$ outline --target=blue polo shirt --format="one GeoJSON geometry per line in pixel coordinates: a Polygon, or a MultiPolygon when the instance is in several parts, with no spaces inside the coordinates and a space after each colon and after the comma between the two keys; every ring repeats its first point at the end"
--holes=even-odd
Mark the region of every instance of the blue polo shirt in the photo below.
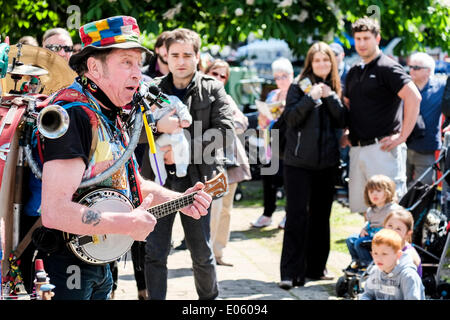
{"type": "Polygon", "coordinates": [[[442,113],[441,106],[444,90],[446,83],[445,79],[431,78],[430,79],[420,92],[422,96],[420,107],[420,114],[422,115],[425,125],[425,133],[424,137],[418,138],[407,142],[408,148],[421,153],[429,153],[440,149],[441,147],[440,118],[442,113]]]}

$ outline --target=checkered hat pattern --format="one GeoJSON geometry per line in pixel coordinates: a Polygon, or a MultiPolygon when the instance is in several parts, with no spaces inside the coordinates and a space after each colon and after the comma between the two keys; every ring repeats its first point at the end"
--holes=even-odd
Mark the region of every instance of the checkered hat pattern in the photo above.
{"type": "Polygon", "coordinates": [[[75,70],[77,70],[77,66],[87,57],[95,51],[111,48],[128,49],[140,49],[149,54],[153,54],[150,50],[141,45],[140,40],[140,30],[135,18],[127,16],[116,16],[88,23],[82,26],[79,30],[80,37],[82,42],[82,50],[76,54],[72,55],[69,61],[69,65],[75,70]]]}
{"type": "Polygon", "coordinates": [[[101,47],[129,41],[140,43],[139,39],[140,31],[135,18],[126,16],[117,16],[89,23],[81,27],[79,31],[82,42],[84,47],[90,45],[97,47],[101,47]]]}

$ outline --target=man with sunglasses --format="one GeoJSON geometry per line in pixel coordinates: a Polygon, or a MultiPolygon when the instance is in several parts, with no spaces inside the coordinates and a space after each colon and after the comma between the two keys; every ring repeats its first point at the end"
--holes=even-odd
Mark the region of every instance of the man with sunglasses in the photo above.
{"type": "Polygon", "coordinates": [[[69,33],[66,29],[60,28],[54,28],[46,31],[44,34],[42,42],[44,48],[48,49],[56,53],[67,61],[68,61],[72,55],[73,51],[73,42],[71,37],[69,33]]]}
{"type": "Polygon", "coordinates": [[[394,180],[399,198],[406,193],[406,140],[415,126],[421,99],[420,93],[402,66],[382,53],[379,46],[381,40],[380,27],[376,20],[364,17],[352,24],[352,30],[355,43],[355,48],[362,61],[351,68],[347,74],[343,97],[345,105],[349,108],[348,122],[350,136],[348,141],[344,134],[342,146],[350,145],[349,197],[350,211],[355,212],[364,212],[367,208],[364,202],[363,192],[365,184],[372,175],[383,174],[394,180]]]}
{"type": "MultiPolygon", "coordinates": [[[[411,77],[421,94],[422,98],[420,105],[420,117],[423,121],[422,130],[419,129],[418,123],[407,141],[407,180],[408,184],[412,183],[424,173],[435,161],[435,152],[441,148],[441,144],[440,121],[442,112],[441,107],[445,84],[445,80],[434,77],[435,63],[434,59],[426,53],[418,52],[410,56],[408,66],[411,77]]],[[[421,181],[427,184],[432,184],[433,180],[433,174],[431,170],[421,181]]]]}

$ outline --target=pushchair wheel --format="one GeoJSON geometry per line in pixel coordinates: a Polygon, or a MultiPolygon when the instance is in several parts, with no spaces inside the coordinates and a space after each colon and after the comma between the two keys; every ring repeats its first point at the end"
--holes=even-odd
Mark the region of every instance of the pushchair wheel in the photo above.
{"type": "Polygon", "coordinates": [[[238,202],[242,200],[243,198],[243,194],[242,190],[238,187],[234,195],[234,201],[238,202]]]}
{"type": "Polygon", "coordinates": [[[281,188],[277,190],[276,193],[276,198],[279,200],[283,199],[285,197],[284,190],[281,188]]]}
{"type": "Polygon", "coordinates": [[[345,297],[346,294],[348,290],[347,288],[348,284],[347,279],[345,276],[341,276],[338,280],[336,284],[336,295],[339,297],[345,297]]]}
{"type": "Polygon", "coordinates": [[[448,283],[443,283],[437,286],[437,291],[439,299],[449,300],[450,298],[450,284],[448,283]]]}
{"type": "Polygon", "coordinates": [[[358,293],[360,292],[359,281],[360,280],[356,277],[352,277],[349,281],[347,291],[348,295],[352,298],[356,298],[358,293]]]}

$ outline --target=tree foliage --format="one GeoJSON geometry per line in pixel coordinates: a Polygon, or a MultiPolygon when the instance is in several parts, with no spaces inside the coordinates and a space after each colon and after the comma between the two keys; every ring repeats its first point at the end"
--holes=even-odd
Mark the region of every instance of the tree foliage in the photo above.
{"type": "MultiPolygon", "coordinates": [[[[0,0],[1,12],[0,34],[4,37],[9,34],[12,44],[24,35],[32,35],[40,39],[45,30],[55,26],[66,27],[70,18],[67,8],[74,4],[79,7],[81,24],[113,15],[130,15],[136,18],[147,40],[147,45],[151,46],[152,41],[161,31],[181,27],[191,28],[199,32],[204,43],[212,43],[222,45],[237,43],[244,41],[250,33],[261,39],[275,38],[284,39],[296,53],[304,53],[312,41],[317,40],[331,41],[336,36],[349,47],[349,43],[345,36],[345,32],[349,32],[350,24],[360,17],[365,15],[379,19],[382,32],[382,38],[387,39],[399,36],[403,39],[399,48],[403,54],[426,47],[441,47],[444,51],[448,51],[450,28],[450,6],[448,0],[400,0],[394,1],[378,0],[180,0],[157,1],[153,0],[134,1],[130,0],[83,0],[75,4],[66,0],[55,2],[23,0],[4,1],[0,0]]],[[[76,28],[71,30],[75,40],[78,36],[76,28]]]]}

